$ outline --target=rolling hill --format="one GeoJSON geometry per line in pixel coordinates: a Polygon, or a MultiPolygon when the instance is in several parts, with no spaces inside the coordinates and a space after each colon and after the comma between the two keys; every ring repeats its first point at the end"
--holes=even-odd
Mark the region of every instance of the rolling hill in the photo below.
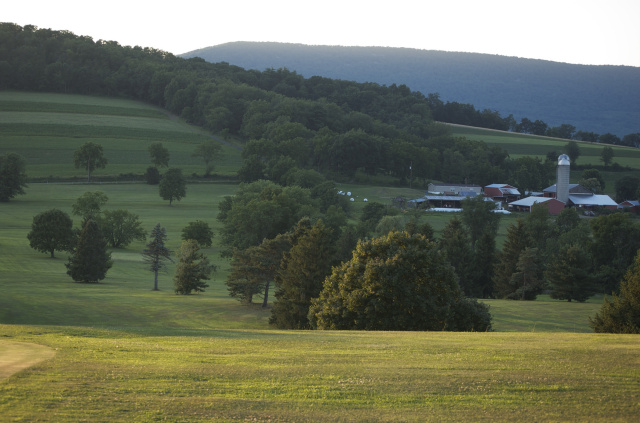
{"type": "Polygon", "coordinates": [[[210,62],[223,62],[249,69],[287,68],[305,77],[317,76],[361,82],[374,82],[386,85],[403,84],[424,94],[438,93],[443,101],[473,104],[477,109],[497,110],[504,118],[512,113],[517,120],[524,117],[534,120],[542,120],[551,127],[566,123],[576,126],[578,130],[615,134],[621,137],[627,134],[640,132],[640,68],[620,66],[589,66],[484,54],[447,52],[397,48],[366,47],[313,46],[297,44],[245,42],[234,42],[200,49],[183,54],[185,58],[200,57],[210,62]]]}

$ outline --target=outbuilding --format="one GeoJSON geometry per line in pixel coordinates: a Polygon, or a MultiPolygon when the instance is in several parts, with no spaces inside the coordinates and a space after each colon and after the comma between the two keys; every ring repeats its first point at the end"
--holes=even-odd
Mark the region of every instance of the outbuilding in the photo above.
{"type": "Polygon", "coordinates": [[[565,204],[555,198],[545,197],[530,196],[516,201],[511,202],[508,206],[510,211],[531,212],[532,207],[536,204],[541,204],[547,208],[550,215],[557,215],[565,208],[565,204]]]}

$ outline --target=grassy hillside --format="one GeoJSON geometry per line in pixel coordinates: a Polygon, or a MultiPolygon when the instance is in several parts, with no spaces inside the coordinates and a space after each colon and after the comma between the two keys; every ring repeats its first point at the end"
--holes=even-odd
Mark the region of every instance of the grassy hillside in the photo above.
{"type": "MultiPolygon", "coordinates": [[[[172,117],[164,111],[139,102],[110,98],[53,94],[5,92],[0,91],[0,153],[15,152],[26,158],[30,179],[44,180],[51,176],[58,178],[85,178],[86,170],[75,169],[73,163],[73,153],[82,143],[91,142],[101,144],[109,163],[105,169],[97,169],[93,174],[96,180],[130,174],[142,175],[150,164],[148,148],[152,142],[161,142],[170,152],[170,166],[182,167],[184,174],[204,174],[204,164],[201,159],[191,157],[196,145],[210,139],[209,135],[172,117]]],[[[215,172],[221,175],[233,175],[240,165],[239,149],[223,145],[225,160],[219,162],[215,172]]]]}
{"type": "MultiPolygon", "coordinates": [[[[160,291],[152,291],[153,274],[146,270],[140,254],[145,242],[136,241],[126,248],[111,251],[114,264],[101,284],[75,284],[65,272],[66,253],[57,253],[55,260],[30,248],[26,237],[35,214],[54,207],[70,213],[73,201],[86,191],[102,190],[110,198],[104,209],[124,208],[138,215],[148,233],[158,221],[167,228],[170,249],[178,246],[182,229],[188,222],[200,219],[219,229],[216,217],[220,200],[236,191],[236,184],[189,183],[186,197],[171,206],[159,197],[157,185],[110,183],[85,184],[31,183],[24,195],[0,206],[0,367],[17,360],[28,342],[51,347],[54,357],[0,381],[0,420],[51,421],[395,421],[632,420],[636,415],[640,388],[637,358],[640,346],[635,337],[590,334],[588,319],[600,308],[601,297],[584,304],[555,301],[545,298],[535,302],[489,300],[496,333],[461,333],[278,331],[268,325],[269,310],[241,305],[227,295],[225,280],[229,263],[219,257],[219,242],[204,251],[218,268],[204,294],[181,296],[173,294],[173,264],[160,278],[160,291]]],[[[95,173],[105,177],[121,172],[144,171],[148,165],[147,145],[158,139],[171,151],[171,165],[202,173],[202,165],[191,163],[190,151],[205,136],[148,105],[104,98],[0,93],[6,107],[0,113],[0,152],[16,151],[28,157],[28,174],[84,178],[84,171],[72,169],[72,151],[90,135],[103,144],[111,164],[95,173]]],[[[346,186],[359,200],[353,204],[356,210],[364,205],[363,198],[386,203],[398,195],[419,195],[421,190],[363,185],[346,186]]],[[[238,150],[226,147],[227,156],[216,168],[231,173],[239,167],[238,150]]],[[[435,215],[428,219],[439,232],[449,216],[435,215]]]]}

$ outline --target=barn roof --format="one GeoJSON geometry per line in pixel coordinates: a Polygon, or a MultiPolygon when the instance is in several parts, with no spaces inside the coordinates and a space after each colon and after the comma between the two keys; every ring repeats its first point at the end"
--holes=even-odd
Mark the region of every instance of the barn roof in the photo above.
{"type": "Polygon", "coordinates": [[[589,196],[579,195],[569,195],[569,199],[572,203],[576,205],[591,206],[617,206],[618,204],[612,199],[607,195],[593,195],[589,196]]]}
{"type": "Polygon", "coordinates": [[[552,198],[550,197],[542,197],[530,196],[510,203],[509,205],[519,206],[530,207],[538,203],[543,203],[552,200],[552,198]]]}

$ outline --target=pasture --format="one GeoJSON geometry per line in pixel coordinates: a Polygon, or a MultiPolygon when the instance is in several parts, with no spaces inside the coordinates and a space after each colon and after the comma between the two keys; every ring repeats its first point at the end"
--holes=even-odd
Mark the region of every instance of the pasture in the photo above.
{"type": "MultiPolygon", "coordinates": [[[[146,270],[140,254],[145,242],[137,241],[125,248],[111,251],[114,265],[100,284],[75,284],[65,272],[66,253],[56,252],[55,260],[30,248],[26,237],[34,214],[55,207],[71,214],[71,205],[83,192],[101,190],[110,198],[104,209],[126,209],[138,215],[148,233],[157,222],[167,228],[170,249],[178,247],[182,228],[190,221],[204,220],[217,232],[218,202],[235,192],[236,185],[224,183],[190,183],[185,198],[171,206],[158,195],[158,187],[139,183],[100,183],[100,176],[113,181],[113,175],[144,172],[148,164],[147,146],[158,139],[172,152],[170,164],[184,168],[186,174],[202,172],[204,166],[190,156],[194,146],[207,136],[150,106],[124,100],[36,94],[0,93],[0,153],[15,151],[27,158],[29,176],[44,181],[49,175],[82,179],[85,171],[73,168],[72,153],[91,133],[104,147],[110,165],[95,172],[96,184],[31,183],[26,194],[0,206],[0,421],[178,421],[520,421],[633,421],[640,410],[640,342],[637,336],[592,334],[587,321],[600,307],[601,296],[581,304],[542,299],[532,302],[489,300],[495,333],[461,333],[281,331],[268,326],[269,309],[242,305],[228,296],[224,283],[229,265],[220,255],[218,242],[204,251],[218,268],[204,294],[181,296],[173,294],[173,265],[159,278],[160,291],[152,291],[154,274],[146,270]],[[16,373],[7,368],[21,359],[36,363],[43,355],[45,360],[16,373]],[[31,343],[47,347],[31,354],[23,347],[31,343]]],[[[364,206],[363,198],[387,204],[396,195],[422,195],[424,191],[360,185],[342,186],[355,194],[354,213],[364,206]]],[[[225,160],[217,164],[216,172],[229,175],[239,167],[239,150],[225,145],[225,160]]],[[[439,233],[451,216],[433,214],[425,217],[439,233]]],[[[502,237],[514,216],[505,216],[500,224],[502,237]]]]}

